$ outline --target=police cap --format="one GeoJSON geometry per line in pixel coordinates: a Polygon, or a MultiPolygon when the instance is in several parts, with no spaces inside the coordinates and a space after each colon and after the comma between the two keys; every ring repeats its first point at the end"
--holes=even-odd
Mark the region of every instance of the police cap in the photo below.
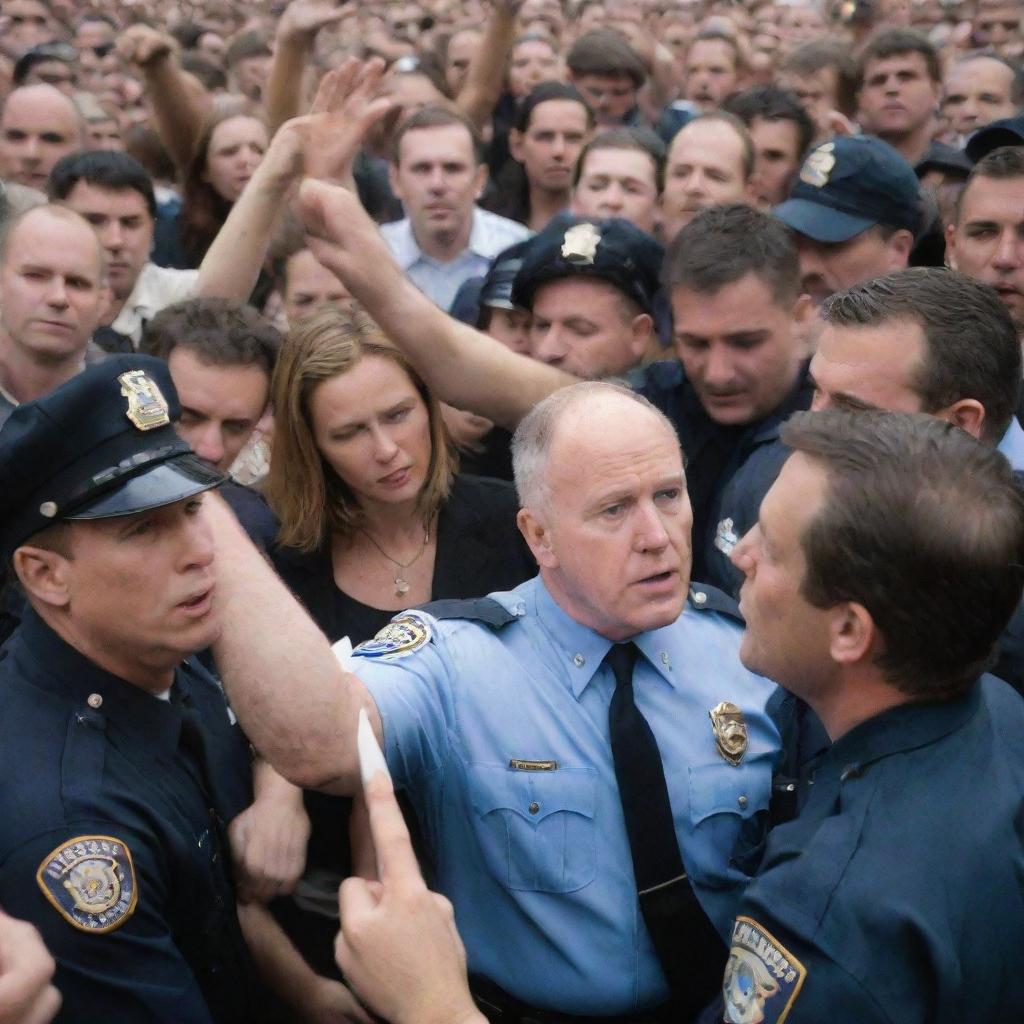
{"type": "Polygon", "coordinates": [[[874,136],[835,137],[813,149],[804,162],[789,197],[772,212],[797,232],[821,243],[842,243],[876,225],[908,230],[917,235],[922,218],[918,179],[913,168],[898,151],[874,136]]]}
{"type": "Polygon", "coordinates": [[[136,514],[190,497],[224,482],[224,475],[194,455],[189,445],[179,438],[171,423],[180,416],[180,405],[165,362],[149,356],[118,355],[91,366],[43,398],[17,406],[0,431],[0,546],[7,557],[33,534],[59,521],[96,519],[136,514]]]}
{"type": "Polygon", "coordinates": [[[1018,116],[994,121],[973,133],[966,143],[965,150],[969,159],[976,163],[989,153],[998,148],[1024,145],[1024,117],[1018,116]]]}
{"type": "Polygon", "coordinates": [[[653,301],[659,287],[659,277],[665,250],[655,239],[626,220],[616,218],[596,221],[560,216],[527,244],[522,265],[514,280],[511,295],[511,304],[531,310],[536,292],[543,284],[570,277],[587,277],[607,281],[639,305],[644,312],[653,315],[653,301]]]}

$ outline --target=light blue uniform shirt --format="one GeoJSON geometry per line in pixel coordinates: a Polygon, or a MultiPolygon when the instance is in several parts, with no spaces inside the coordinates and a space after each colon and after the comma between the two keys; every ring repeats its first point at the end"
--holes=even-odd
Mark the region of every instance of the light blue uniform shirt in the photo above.
{"type": "MultiPolygon", "coordinates": [[[[354,668],[374,698],[383,720],[386,758],[398,786],[405,787],[420,817],[437,888],[452,901],[472,972],[481,973],[529,1004],[575,1014],[621,1014],[657,1005],[669,998],[668,988],[641,915],[610,747],[607,712],[616,681],[603,661],[611,642],[568,617],[537,577],[510,592],[490,595],[518,619],[496,630],[473,620],[420,617],[432,634],[430,642],[392,660],[360,658],[354,668]],[[511,761],[556,762],[554,771],[512,768],[511,761]]],[[[742,668],[738,656],[741,631],[735,620],[692,604],[674,624],[633,638],[642,653],[633,676],[636,703],[650,724],[661,752],[684,862],[702,904],[723,935],[727,935],[747,876],[729,863],[736,840],[759,831],[752,815],[767,808],[780,735],[764,710],[775,684],[742,668]],[[736,768],[719,755],[708,711],[725,699],[744,710],[749,748],[736,768]]]]}
{"type": "Polygon", "coordinates": [[[996,449],[1010,462],[1013,471],[1024,471],[1024,430],[1014,415],[996,449]]]}

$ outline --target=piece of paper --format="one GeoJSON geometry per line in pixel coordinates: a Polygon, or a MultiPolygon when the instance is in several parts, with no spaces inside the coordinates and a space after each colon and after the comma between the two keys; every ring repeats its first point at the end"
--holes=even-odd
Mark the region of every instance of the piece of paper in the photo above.
{"type": "Polygon", "coordinates": [[[390,774],[382,751],[375,736],[365,708],[361,708],[359,714],[357,736],[357,749],[359,757],[361,775],[364,786],[379,772],[383,772],[386,777],[390,778],[390,774]]]}

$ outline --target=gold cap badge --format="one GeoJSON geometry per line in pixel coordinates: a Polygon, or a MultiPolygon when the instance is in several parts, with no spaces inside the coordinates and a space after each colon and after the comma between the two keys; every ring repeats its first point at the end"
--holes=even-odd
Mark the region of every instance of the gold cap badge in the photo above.
{"type": "Polygon", "coordinates": [[[747,728],[742,710],[730,701],[723,701],[708,711],[710,717],[718,751],[724,759],[734,766],[739,765],[747,749],[747,728]]]}
{"type": "Polygon", "coordinates": [[[143,370],[135,370],[119,375],[118,380],[121,385],[121,394],[128,399],[127,417],[138,430],[145,431],[170,424],[168,404],[155,382],[143,370]]]}
{"type": "Polygon", "coordinates": [[[820,188],[825,186],[836,163],[836,158],[834,154],[834,143],[829,142],[818,147],[808,155],[800,171],[800,180],[809,185],[820,188]]]}
{"type": "Polygon", "coordinates": [[[576,225],[568,229],[565,233],[561,250],[562,257],[571,263],[580,264],[593,264],[595,260],[597,247],[601,241],[601,233],[594,224],[588,222],[576,225]]]}

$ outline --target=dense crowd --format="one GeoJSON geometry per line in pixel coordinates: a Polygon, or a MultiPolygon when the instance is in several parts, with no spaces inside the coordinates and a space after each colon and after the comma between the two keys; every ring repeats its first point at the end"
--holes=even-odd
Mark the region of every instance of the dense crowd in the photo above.
{"type": "Polygon", "coordinates": [[[1015,0],[261,0],[2,0],[0,17],[0,1022],[281,1022],[733,1024],[1024,1022],[1017,990],[1024,909],[1024,400],[1024,6],[1015,0]]]}

